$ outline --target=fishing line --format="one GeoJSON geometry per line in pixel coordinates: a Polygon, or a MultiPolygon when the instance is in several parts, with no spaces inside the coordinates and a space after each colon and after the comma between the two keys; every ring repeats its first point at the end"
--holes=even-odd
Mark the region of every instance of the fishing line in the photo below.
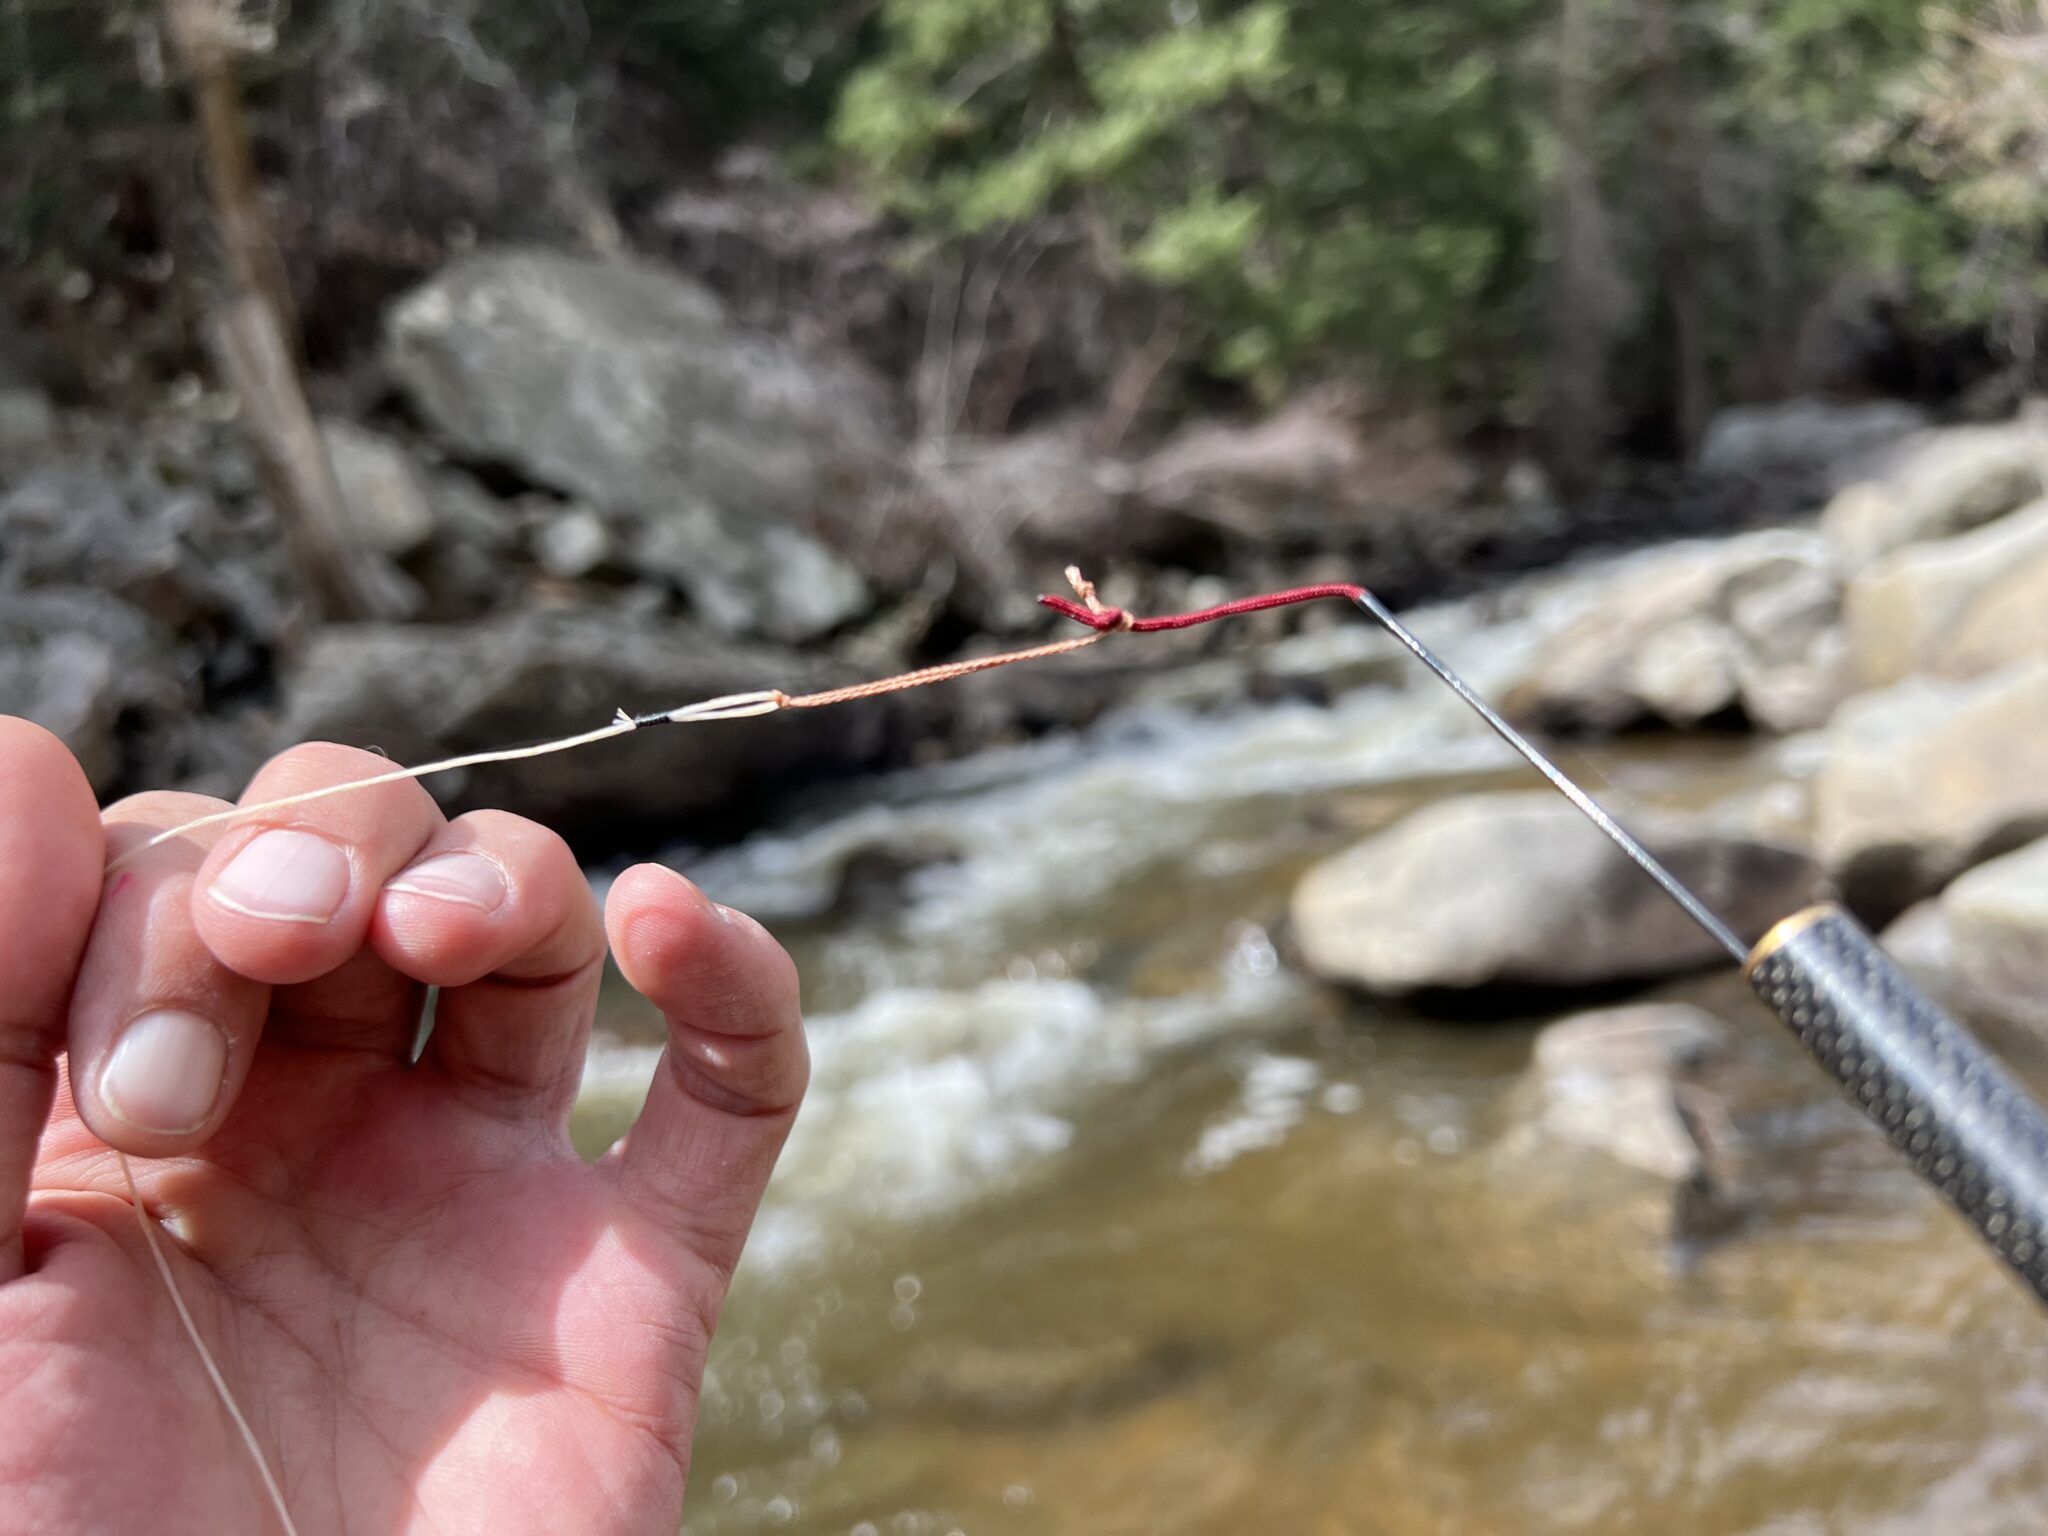
{"type": "MultiPolygon", "coordinates": [[[[795,696],[775,688],[719,696],[637,716],[620,709],[608,725],[537,744],[464,754],[211,813],[155,834],[108,863],[109,872],[148,850],[205,829],[391,783],[419,780],[462,769],[526,760],[576,750],[662,724],[705,724],[759,717],[791,709],[821,708],[920,688],[1003,667],[1076,652],[1117,633],[1151,633],[1185,629],[1251,613],[1325,599],[1345,599],[1366,611],[1462,698],[1740,960],[1745,953],[1734,936],[1583,791],[1558,771],[1402,624],[1367,588],[1353,584],[1329,583],[1286,589],[1187,612],[1142,618],[1104,603],[1076,566],[1065,569],[1076,596],[1041,595],[1040,604],[1087,627],[1089,634],[1017,650],[925,667],[873,680],[795,696]]],[[[297,1536],[282,1495],[254,1434],[188,1309],[141,1199],[127,1156],[116,1154],[156,1269],[221,1401],[236,1426],[288,1535],[297,1536]]]]}
{"type": "Polygon", "coordinates": [[[261,1478],[269,1498],[288,1536],[299,1536],[284,1497],[253,1430],[229,1388],[213,1354],[203,1337],[175,1279],[155,1232],[156,1225],[147,1214],[127,1155],[117,1150],[115,1154],[149,1252],[155,1268],[173,1302],[184,1331],[196,1351],[218,1397],[229,1414],[261,1478]]]}

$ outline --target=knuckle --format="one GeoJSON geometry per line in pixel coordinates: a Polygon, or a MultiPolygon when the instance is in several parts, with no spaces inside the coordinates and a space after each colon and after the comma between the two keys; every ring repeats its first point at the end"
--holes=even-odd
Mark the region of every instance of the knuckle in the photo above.
{"type": "Polygon", "coordinates": [[[479,809],[459,817],[452,825],[463,830],[479,845],[501,853],[530,868],[551,870],[558,866],[577,867],[568,843],[551,829],[540,823],[514,813],[493,809],[479,809]]]}
{"type": "Polygon", "coordinates": [[[392,769],[391,760],[366,750],[330,742],[306,742],[289,747],[272,757],[255,775],[250,788],[261,786],[266,793],[315,787],[369,777],[392,769]]]}

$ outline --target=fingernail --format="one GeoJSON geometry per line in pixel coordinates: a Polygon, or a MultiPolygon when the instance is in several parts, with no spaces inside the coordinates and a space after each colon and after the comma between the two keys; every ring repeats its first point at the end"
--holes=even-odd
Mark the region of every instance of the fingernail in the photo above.
{"type": "Polygon", "coordinates": [[[488,912],[496,909],[506,899],[507,887],[502,870],[488,858],[471,853],[453,853],[432,857],[402,872],[387,883],[386,889],[470,906],[488,912]]]}
{"type": "Polygon", "coordinates": [[[196,1129],[208,1119],[220,1092],[228,1061],[228,1039],[209,1019],[180,1010],[162,1010],[137,1017],[120,1037],[100,1076],[100,1095],[109,1111],[136,1128],[158,1134],[182,1134],[196,1129]]]}
{"type": "Polygon", "coordinates": [[[218,903],[244,915],[292,922],[325,923],[332,918],[346,897],[350,881],[350,866],[346,855],[332,843],[312,834],[287,829],[263,832],[239,852],[215,877],[208,894],[218,903]]]}

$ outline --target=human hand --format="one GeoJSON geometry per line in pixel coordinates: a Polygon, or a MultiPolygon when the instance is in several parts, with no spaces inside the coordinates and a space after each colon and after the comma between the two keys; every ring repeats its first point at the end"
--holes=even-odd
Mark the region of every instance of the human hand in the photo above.
{"type": "MultiPolygon", "coordinates": [[[[766,932],[657,866],[632,869],[613,885],[602,920],[567,846],[535,823],[487,811],[448,821],[416,783],[390,784],[216,827],[135,856],[103,882],[105,861],[221,805],[184,794],[143,794],[100,814],[79,767],[47,732],[0,719],[0,1532],[251,1532],[278,1528],[260,1480],[155,1274],[112,1147],[127,1151],[179,1286],[276,1474],[299,1532],[676,1531],[704,1356],[731,1272],[808,1075],[793,966],[766,932]],[[594,1167],[577,1158],[566,1137],[609,935],[623,974],[667,1016],[669,1049],[632,1133],[594,1167]],[[441,987],[431,1039],[417,1065],[407,1065],[427,984],[441,987]]],[[[244,800],[266,800],[388,768],[368,753],[322,744],[288,751],[257,775],[244,800]]]]}

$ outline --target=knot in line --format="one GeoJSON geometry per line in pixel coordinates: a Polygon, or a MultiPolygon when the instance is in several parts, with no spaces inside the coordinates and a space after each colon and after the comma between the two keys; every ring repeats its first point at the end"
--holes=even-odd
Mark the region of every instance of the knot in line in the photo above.
{"type": "Polygon", "coordinates": [[[1069,566],[1066,573],[1081,601],[1049,593],[1037,598],[1040,604],[1099,633],[1118,632],[1146,633],[1186,628],[1257,611],[1329,598],[1360,602],[1367,589],[1355,584],[1327,583],[1282,590],[1183,613],[1139,618],[1124,609],[1103,604],[1096,595],[1094,584],[1082,576],[1077,567],[1069,566]]]}

